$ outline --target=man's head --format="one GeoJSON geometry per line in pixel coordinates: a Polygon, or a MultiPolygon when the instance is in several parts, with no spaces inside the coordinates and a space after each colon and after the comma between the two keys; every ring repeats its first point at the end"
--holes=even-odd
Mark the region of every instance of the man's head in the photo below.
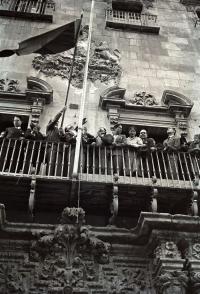
{"type": "Polygon", "coordinates": [[[168,136],[174,136],[176,132],[175,128],[170,127],[170,128],[167,129],[167,132],[168,136]]]}
{"type": "Polygon", "coordinates": [[[104,127],[100,127],[97,133],[99,137],[102,137],[106,135],[106,129],[104,127]]]}
{"type": "Polygon", "coordinates": [[[196,134],[194,136],[194,141],[195,143],[199,143],[199,136],[200,135],[196,134]]]}
{"type": "Polygon", "coordinates": [[[129,128],[129,135],[132,139],[133,138],[136,136],[136,131],[134,127],[133,126],[129,128]]]}
{"type": "Polygon", "coordinates": [[[120,135],[122,132],[122,125],[120,124],[116,124],[113,129],[114,129],[114,131],[116,135],[120,135]]]}
{"type": "Polygon", "coordinates": [[[14,116],[13,121],[14,127],[21,127],[22,123],[22,120],[20,116],[14,116]]]}
{"type": "Polygon", "coordinates": [[[146,139],[148,137],[147,132],[145,129],[142,129],[140,132],[140,133],[139,137],[143,139],[146,139]]]}

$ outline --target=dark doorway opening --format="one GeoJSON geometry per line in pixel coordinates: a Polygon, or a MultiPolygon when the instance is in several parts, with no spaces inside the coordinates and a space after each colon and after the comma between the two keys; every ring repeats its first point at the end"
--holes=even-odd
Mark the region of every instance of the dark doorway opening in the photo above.
{"type": "MultiPolygon", "coordinates": [[[[134,126],[136,130],[136,134],[138,137],[140,132],[143,128],[144,129],[147,131],[148,135],[148,137],[153,138],[156,142],[157,143],[161,143],[162,145],[163,141],[167,138],[167,128],[160,127],[144,126],[138,126],[134,125],[134,126]]],[[[128,138],[128,131],[130,127],[130,125],[123,125],[123,134],[125,134],[128,138]]]]}
{"type": "MultiPolygon", "coordinates": [[[[15,115],[13,114],[6,114],[0,113],[0,133],[4,131],[5,131],[6,128],[14,126],[13,125],[13,119],[15,115]]],[[[22,119],[22,129],[25,131],[27,129],[29,118],[29,116],[21,116],[20,114],[20,116],[22,119]]]]}

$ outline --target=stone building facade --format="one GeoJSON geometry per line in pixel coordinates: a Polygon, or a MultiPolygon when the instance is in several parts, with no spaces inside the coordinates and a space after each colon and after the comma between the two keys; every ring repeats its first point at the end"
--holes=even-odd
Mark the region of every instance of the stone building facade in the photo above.
{"type": "MultiPolygon", "coordinates": [[[[18,293],[29,294],[57,293],[108,294],[199,294],[200,289],[199,182],[200,161],[199,145],[192,154],[184,149],[165,154],[159,146],[167,137],[167,128],[175,128],[177,136],[191,142],[195,135],[199,135],[200,55],[199,0],[95,0],[87,92],[84,115],[87,119],[87,131],[95,137],[99,128],[104,126],[109,134],[117,123],[122,125],[124,134],[128,136],[128,128],[134,124],[138,135],[141,129],[146,129],[150,137],[154,138],[158,144],[154,152],[141,153],[135,157],[140,161],[134,173],[130,167],[130,149],[121,149],[86,147],[81,151],[79,171],[75,178],[71,172],[74,158],[74,147],[50,143],[16,141],[12,143],[1,140],[0,161],[0,294],[18,293]],[[56,164],[54,174],[36,169],[47,168],[46,155],[49,149],[51,158],[54,151],[56,164]],[[14,162],[15,150],[18,150],[15,169],[6,166],[8,161],[14,162]],[[35,167],[26,166],[28,160],[32,161],[35,156],[35,167]],[[5,146],[12,149],[10,154],[6,151],[5,146]],[[118,161],[123,163],[121,172],[118,161]],[[61,165],[61,174],[56,174],[61,165]],[[114,166],[117,155],[116,171],[114,166]]],[[[0,58],[0,132],[11,126],[13,115],[21,115],[24,130],[34,121],[39,121],[41,132],[45,134],[47,123],[64,107],[73,49],[59,54],[42,56],[37,54],[0,58]]],[[[80,108],[91,4],[90,0],[27,1],[2,0],[0,4],[0,50],[17,48],[20,41],[55,28],[78,18],[83,10],[83,27],[80,36],[64,124],[77,127],[80,108]]]]}

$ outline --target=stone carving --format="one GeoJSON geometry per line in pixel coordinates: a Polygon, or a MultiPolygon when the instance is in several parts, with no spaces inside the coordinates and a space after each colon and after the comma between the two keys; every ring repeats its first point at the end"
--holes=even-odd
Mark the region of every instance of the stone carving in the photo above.
{"type": "Polygon", "coordinates": [[[185,255],[187,259],[200,260],[200,243],[193,243],[195,244],[190,244],[192,245],[188,247],[185,251],[185,255]]]}
{"type": "Polygon", "coordinates": [[[17,80],[12,80],[5,78],[7,79],[0,79],[0,91],[7,92],[12,92],[12,93],[16,92],[20,92],[19,85],[19,81],[17,80]]]}
{"type": "MultiPolygon", "coordinates": [[[[121,75],[121,71],[120,60],[121,56],[120,52],[116,49],[112,51],[106,42],[101,42],[97,44],[93,41],[91,45],[91,50],[88,77],[92,82],[99,80],[103,83],[107,83],[111,80],[118,84],[121,75]]],[[[50,77],[58,76],[69,79],[70,69],[72,64],[73,54],[73,49],[68,51],[54,55],[38,56],[34,58],[32,63],[34,68],[39,71],[50,77]]],[[[81,88],[83,80],[84,72],[84,67],[86,59],[87,38],[88,34],[88,26],[83,28],[82,35],[78,44],[77,52],[74,65],[72,80],[72,84],[74,87],[81,88]]]]}
{"type": "Polygon", "coordinates": [[[196,272],[192,271],[190,273],[190,280],[192,287],[193,292],[191,293],[198,294],[200,293],[200,272],[196,272]]]}
{"type": "Polygon", "coordinates": [[[155,280],[155,287],[157,288],[158,294],[172,294],[170,293],[177,294],[185,294],[189,278],[188,277],[186,273],[187,272],[179,271],[171,271],[173,272],[167,271],[163,271],[155,280]]]}
{"type": "Polygon", "coordinates": [[[121,270],[119,275],[115,276],[105,277],[106,282],[107,286],[107,293],[112,294],[120,294],[139,293],[149,293],[148,290],[148,286],[145,279],[145,273],[143,270],[135,269],[127,269],[125,268],[121,270]]]}
{"type": "Polygon", "coordinates": [[[156,259],[163,258],[170,258],[172,259],[177,258],[177,259],[181,258],[181,254],[178,249],[176,244],[175,243],[171,241],[166,241],[168,242],[161,242],[161,243],[155,250],[155,255],[156,259]]]}
{"type": "Polygon", "coordinates": [[[151,106],[158,105],[158,102],[157,102],[155,97],[151,94],[144,92],[136,92],[133,97],[134,98],[128,99],[128,103],[136,105],[147,106],[151,106]]]}
{"type": "Polygon", "coordinates": [[[95,260],[100,263],[107,263],[109,260],[109,255],[110,245],[101,241],[101,240],[97,238],[90,232],[89,227],[83,225],[85,221],[85,213],[83,209],[79,208],[64,208],[61,219],[61,224],[56,227],[53,233],[40,232],[36,241],[33,242],[31,249],[31,259],[40,263],[39,269],[36,274],[37,276],[36,280],[42,281],[47,287],[47,289],[52,289],[60,286],[64,290],[68,289],[68,293],[72,293],[74,287],[78,285],[85,280],[92,280],[94,277],[93,263],[87,264],[82,257],[87,253],[94,256],[95,260]]]}
{"type": "Polygon", "coordinates": [[[24,294],[25,292],[25,290],[23,282],[23,278],[22,274],[20,274],[14,266],[10,264],[11,265],[5,264],[0,264],[0,293],[5,294],[11,294],[9,293],[16,294],[24,294]]]}

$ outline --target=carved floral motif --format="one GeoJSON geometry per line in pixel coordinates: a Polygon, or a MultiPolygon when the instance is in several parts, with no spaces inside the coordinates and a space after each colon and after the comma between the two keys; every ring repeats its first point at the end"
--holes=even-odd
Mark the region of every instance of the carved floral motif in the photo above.
{"type": "MultiPolygon", "coordinates": [[[[91,45],[90,61],[89,65],[88,78],[93,82],[99,80],[103,83],[107,83],[111,80],[118,84],[121,74],[121,67],[119,63],[121,56],[120,52],[116,49],[112,51],[108,46],[107,42],[101,42],[97,44],[93,41],[91,45]]],[[[54,55],[38,56],[34,58],[32,63],[34,68],[39,71],[50,77],[58,76],[69,79],[71,64],[72,66],[73,53],[73,49],[68,51],[54,55]]],[[[77,52],[74,65],[72,80],[72,84],[74,87],[81,88],[83,80],[84,73],[84,69],[86,58],[87,39],[88,33],[88,26],[85,26],[83,29],[82,35],[78,44],[77,52]]]]}
{"type": "Polygon", "coordinates": [[[0,79],[0,91],[7,92],[20,92],[19,85],[19,81],[17,80],[12,80],[5,78],[7,79],[0,79]]]}
{"type": "Polygon", "coordinates": [[[85,213],[83,209],[79,208],[64,208],[61,219],[61,224],[56,227],[53,233],[40,232],[39,236],[37,236],[37,240],[33,242],[31,250],[31,259],[40,263],[39,269],[36,274],[37,276],[36,280],[40,280],[46,282],[48,289],[59,287],[63,288],[68,287],[69,293],[72,293],[73,287],[77,286],[87,280],[92,280],[94,277],[94,261],[90,264],[86,263],[83,258],[83,256],[87,251],[90,256],[92,254],[97,261],[104,264],[108,262],[110,246],[109,244],[104,242],[97,238],[90,232],[89,227],[83,225],[85,221],[85,213]]]}
{"type": "Polygon", "coordinates": [[[136,105],[147,106],[151,106],[158,105],[158,102],[157,102],[155,97],[151,94],[144,92],[136,92],[133,97],[134,98],[128,99],[128,103],[136,105]]]}
{"type": "Polygon", "coordinates": [[[166,241],[168,242],[161,242],[161,243],[155,250],[155,255],[156,259],[163,258],[173,258],[171,259],[177,258],[181,258],[181,255],[178,249],[176,244],[175,243],[171,241],[166,241]]]}
{"type": "Polygon", "coordinates": [[[155,287],[157,288],[158,294],[172,294],[170,293],[177,294],[185,294],[189,278],[188,277],[186,273],[182,271],[171,271],[173,272],[167,271],[163,271],[155,280],[155,287]]]}
{"type": "Polygon", "coordinates": [[[0,264],[0,293],[3,294],[11,294],[9,293],[16,294],[20,294],[20,293],[24,294],[25,292],[25,290],[23,282],[23,277],[21,273],[19,273],[15,267],[11,265],[4,264],[0,264]]]}

